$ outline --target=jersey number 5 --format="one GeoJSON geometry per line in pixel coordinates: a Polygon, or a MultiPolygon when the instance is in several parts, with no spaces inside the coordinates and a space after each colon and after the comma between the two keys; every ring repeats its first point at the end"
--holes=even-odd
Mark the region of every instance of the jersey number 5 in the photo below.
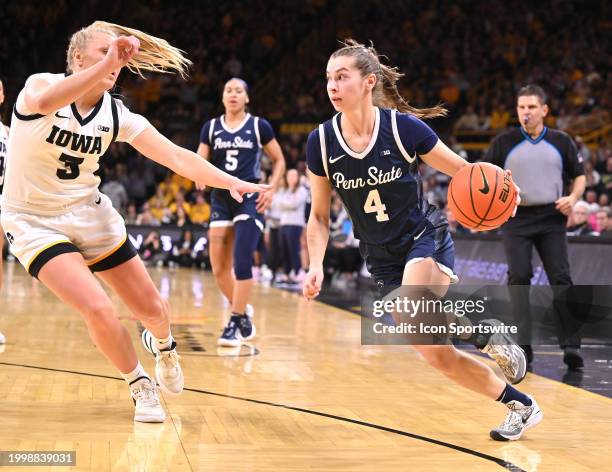
{"type": "Polygon", "coordinates": [[[367,197],[363,208],[365,213],[376,213],[376,220],[379,222],[389,221],[389,217],[386,211],[386,206],[382,203],[379,192],[375,189],[370,191],[367,197]]]}
{"type": "Polygon", "coordinates": [[[238,165],[238,160],[236,156],[239,154],[239,150],[227,150],[226,153],[226,160],[225,169],[228,171],[233,171],[237,169],[238,165]]]}
{"type": "Polygon", "coordinates": [[[63,162],[65,167],[58,169],[56,174],[58,178],[65,180],[73,180],[77,178],[80,174],[79,165],[84,162],[84,158],[80,158],[72,156],[65,154],[61,154],[59,158],[60,161],[63,162]]]}

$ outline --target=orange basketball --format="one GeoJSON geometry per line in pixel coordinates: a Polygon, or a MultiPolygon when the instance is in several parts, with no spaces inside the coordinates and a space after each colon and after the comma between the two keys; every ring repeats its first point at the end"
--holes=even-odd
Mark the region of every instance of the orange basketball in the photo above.
{"type": "Polygon", "coordinates": [[[515,207],[516,193],[515,186],[509,174],[499,167],[492,164],[479,162],[465,166],[452,178],[448,190],[448,206],[459,223],[468,228],[478,231],[485,231],[495,229],[504,224],[510,217],[515,207]]]}

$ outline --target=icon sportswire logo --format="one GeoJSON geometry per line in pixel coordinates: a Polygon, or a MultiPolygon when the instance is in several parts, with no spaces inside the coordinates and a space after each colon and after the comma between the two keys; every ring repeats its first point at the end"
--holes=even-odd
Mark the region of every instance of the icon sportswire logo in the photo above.
{"type": "Polygon", "coordinates": [[[346,154],[342,154],[342,155],[334,157],[329,156],[329,163],[332,164],[333,164],[339,160],[346,156],[346,154]]]}

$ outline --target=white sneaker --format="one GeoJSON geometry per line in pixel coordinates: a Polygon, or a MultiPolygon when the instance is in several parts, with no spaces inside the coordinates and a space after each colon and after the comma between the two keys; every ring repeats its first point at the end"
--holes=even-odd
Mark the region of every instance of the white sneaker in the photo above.
{"type": "Polygon", "coordinates": [[[135,404],[135,410],[134,421],[150,423],[160,423],[165,420],[166,415],[159,399],[155,382],[147,377],[141,377],[130,384],[131,395],[135,404]]]}
{"type": "Polygon", "coordinates": [[[157,381],[163,391],[171,395],[177,395],[181,393],[184,387],[184,376],[179,362],[180,357],[176,351],[176,342],[172,341],[172,346],[168,349],[161,351],[157,349],[153,335],[146,329],[142,331],[141,340],[146,350],[155,356],[156,363],[155,372],[157,381]]]}
{"type": "MultiPolygon", "coordinates": [[[[524,379],[527,373],[527,358],[525,353],[520,346],[516,344],[512,338],[502,332],[490,335],[487,345],[480,350],[496,361],[508,381],[512,384],[518,384],[524,379]]],[[[498,320],[492,319],[480,321],[483,324],[487,324],[494,327],[498,327],[502,325],[498,320]]]]}
{"type": "Polygon", "coordinates": [[[4,344],[6,341],[6,340],[5,336],[1,333],[0,334],[0,344],[4,344]]]}
{"type": "Polygon", "coordinates": [[[262,265],[261,270],[261,281],[266,282],[271,282],[274,277],[274,275],[270,269],[265,265],[262,265]]]}
{"type": "Polygon", "coordinates": [[[155,368],[156,378],[163,391],[172,395],[178,395],[183,391],[184,385],[184,376],[179,362],[180,357],[176,351],[176,344],[174,341],[171,349],[162,351],[156,354],[156,366],[155,368]]]}
{"type": "Polygon", "coordinates": [[[505,405],[510,409],[505,420],[499,427],[490,431],[490,437],[497,441],[507,441],[518,440],[525,431],[537,425],[543,418],[543,414],[534,398],[529,396],[533,404],[527,406],[518,401],[511,401],[505,405]]]}

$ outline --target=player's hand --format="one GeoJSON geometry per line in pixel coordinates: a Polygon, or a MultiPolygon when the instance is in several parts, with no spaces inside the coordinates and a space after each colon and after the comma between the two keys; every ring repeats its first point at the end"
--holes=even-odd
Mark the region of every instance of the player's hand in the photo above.
{"type": "Polygon", "coordinates": [[[111,41],[110,45],[104,60],[113,71],[121,68],[127,64],[131,58],[139,52],[140,42],[135,36],[119,36],[111,41]]]}
{"type": "Polygon", "coordinates": [[[576,198],[572,195],[562,197],[555,201],[555,205],[556,209],[562,213],[563,215],[568,216],[571,212],[573,207],[576,203],[576,198]]]}
{"type": "Polygon", "coordinates": [[[275,192],[276,191],[272,187],[265,192],[259,193],[256,203],[256,208],[258,213],[264,213],[270,206],[272,202],[275,192]]]}
{"type": "Polygon", "coordinates": [[[322,268],[315,269],[311,268],[305,278],[303,284],[303,293],[304,297],[310,300],[318,296],[320,292],[324,277],[323,270],[322,268]]]}
{"type": "Polygon", "coordinates": [[[244,201],[242,195],[246,193],[261,193],[265,192],[270,189],[270,185],[259,184],[251,183],[236,179],[229,189],[231,195],[236,201],[240,202],[244,201]]]}
{"type": "MultiPolygon", "coordinates": [[[[516,194],[516,200],[514,209],[512,214],[511,217],[515,217],[519,204],[520,206],[521,200],[520,193],[520,189],[513,179],[512,182],[515,188],[516,194]]],[[[512,180],[512,171],[510,170],[506,170],[507,173],[510,177],[512,180]]]]}

